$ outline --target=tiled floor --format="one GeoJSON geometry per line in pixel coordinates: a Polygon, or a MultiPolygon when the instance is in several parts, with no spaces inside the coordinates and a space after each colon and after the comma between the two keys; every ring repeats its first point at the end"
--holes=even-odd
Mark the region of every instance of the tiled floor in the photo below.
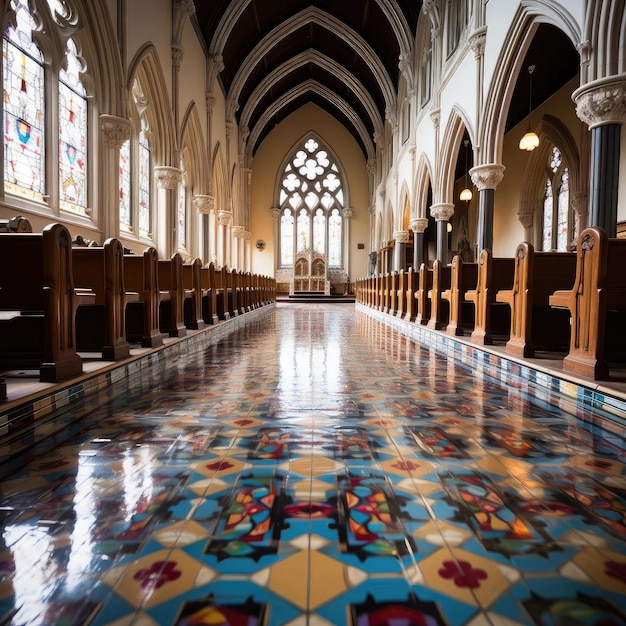
{"type": "Polygon", "coordinates": [[[531,393],[521,384],[500,384],[486,369],[447,359],[352,306],[321,305],[279,305],[256,324],[245,326],[209,348],[172,359],[162,377],[88,413],[77,435],[3,480],[0,493],[0,624],[133,625],[175,624],[332,626],[493,625],[626,625],[626,495],[624,423],[548,394],[531,393]]]}

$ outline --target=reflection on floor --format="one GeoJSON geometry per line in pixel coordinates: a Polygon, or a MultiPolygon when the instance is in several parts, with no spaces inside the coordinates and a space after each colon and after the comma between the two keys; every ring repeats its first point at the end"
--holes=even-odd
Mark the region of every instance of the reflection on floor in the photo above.
{"type": "Polygon", "coordinates": [[[626,624],[626,455],[623,422],[547,395],[530,394],[520,385],[502,385],[485,370],[445,358],[359,310],[322,304],[275,307],[260,323],[240,329],[208,349],[178,357],[149,390],[144,387],[88,412],[73,437],[2,481],[0,495],[0,624],[152,625],[171,624],[338,626],[626,624]]]}

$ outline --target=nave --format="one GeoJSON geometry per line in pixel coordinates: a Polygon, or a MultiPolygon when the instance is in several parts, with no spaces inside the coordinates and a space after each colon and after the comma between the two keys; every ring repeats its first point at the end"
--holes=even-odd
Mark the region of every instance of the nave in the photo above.
{"type": "Polygon", "coordinates": [[[0,478],[0,623],[101,625],[220,624],[323,626],[391,624],[483,625],[626,624],[626,500],[624,420],[551,392],[545,378],[506,377],[477,361],[454,361],[357,308],[323,304],[277,304],[270,311],[206,348],[190,350],[170,359],[159,375],[147,376],[121,397],[91,409],[72,430],[72,436],[26,466],[0,478]]]}

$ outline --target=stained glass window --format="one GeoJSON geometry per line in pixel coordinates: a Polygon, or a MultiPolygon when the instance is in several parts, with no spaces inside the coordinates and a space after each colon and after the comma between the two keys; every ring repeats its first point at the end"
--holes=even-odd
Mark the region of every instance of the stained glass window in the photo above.
{"type": "Polygon", "coordinates": [[[570,237],[569,184],[569,171],[565,164],[561,153],[558,147],[553,146],[548,162],[549,177],[546,181],[543,206],[543,236],[542,240],[543,250],[567,251],[570,237]]]}
{"type": "Polygon", "coordinates": [[[86,204],[87,174],[87,105],[86,92],[80,78],[80,70],[81,66],[74,41],[70,38],[66,45],[66,68],[61,70],[59,76],[59,166],[60,206],[65,209],[84,213],[86,204]]]}
{"type": "Polygon", "coordinates": [[[122,145],[120,149],[119,168],[119,204],[120,226],[131,230],[132,226],[131,199],[131,165],[130,140],[126,140],[122,145]]]}
{"type": "Polygon", "coordinates": [[[178,196],[177,219],[178,246],[182,248],[186,247],[186,185],[184,175],[178,186],[178,196]]]}
{"type": "Polygon", "coordinates": [[[25,2],[14,0],[11,5],[15,12],[16,26],[10,25],[4,33],[3,46],[3,60],[5,151],[5,190],[38,200],[42,200],[45,189],[45,152],[43,128],[45,119],[44,100],[44,78],[43,57],[32,37],[32,32],[35,27],[34,21],[25,2]]]}
{"type": "Polygon", "coordinates": [[[569,174],[566,167],[561,178],[561,185],[558,191],[557,224],[557,251],[567,251],[569,240],[569,174]]]}
{"type": "Polygon", "coordinates": [[[146,133],[142,130],[139,136],[139,202],[139,225],[140,235],[146,237],[150,236],[151,230],[151,215],[150,211],[151,185],[151,156],[150,145],[146,133]]]}
{"type": "Polygon", "coordinates": [[[299,254],[310,253],[327,255],[329,266],[341,267],[343,256],[342,221],[341,211],[344,203],[344,193],[339,169],[332,160],[328,151],[315,138],[308,138],[295,152],[284,168],[279,196],[281,210],[280,233],[280,267],[293,267],[296,250],[299,254]],[[333,252],[330,249],[331,236],[335,238],[333,252]],[[294,232],[294,219],[296,227],[294,232]]]}
{"type": "Polygon", "coordinates": [[[285,208],[281,216],[280,225],[280,231],[281,235],[280,240],[280,265],[284,267],[288,267],[293,265],[294,255],[293,242],[294,244],[294,219],[292,211],[290,208],[285,208]]]}
{"type": "Polygon", "coordinates": [[[547,180],[544,196],[543,211],[544,216],[543,227],[543,250],[548,251],[552,249],[553,233],[553,226],[552,222],[553,212],[553,195],[552,184],[550,180],[547,180]]]}

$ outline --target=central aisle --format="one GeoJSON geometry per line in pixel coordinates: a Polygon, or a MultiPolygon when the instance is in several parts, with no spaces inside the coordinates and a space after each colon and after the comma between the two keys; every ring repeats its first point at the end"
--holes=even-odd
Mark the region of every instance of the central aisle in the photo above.
{"type": "Polygon", "coordinates": [[[271,312],[205,350],[174,362],[164,378],[84,417],[82,434],[2,482],[0,494],[0,624],[144,625],[174,624],[332,626],[403,625],[626,624],[626,492],[624,439],[618,428],[603,430],[604,420],[580,410],[575,417],[545,399],[540,401],[416,344],[388,326],[349,305],[278,304],[271,312]]]}

